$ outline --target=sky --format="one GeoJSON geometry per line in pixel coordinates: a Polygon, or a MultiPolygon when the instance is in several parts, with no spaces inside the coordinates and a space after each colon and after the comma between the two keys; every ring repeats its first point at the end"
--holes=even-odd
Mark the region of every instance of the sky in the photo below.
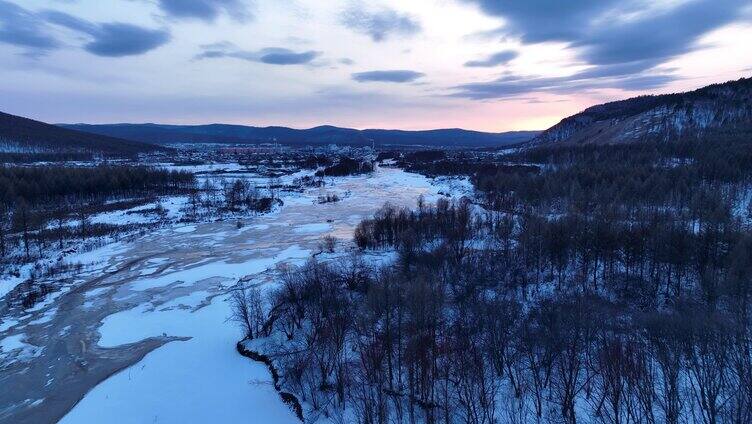
{"type": "Polygon", "coordinates": [[[0,0],[0,111],[54,123],[80,123],[153,122],[179,124],[229,123],[261,126],[276,125],[304,128],[325,124],[359,128],[429,129],[458,127],[486,131],[543,129],[593,104],[645,94],[676,92],[752,75],[752,1],[743,0],[341,0],[0,0]]]}

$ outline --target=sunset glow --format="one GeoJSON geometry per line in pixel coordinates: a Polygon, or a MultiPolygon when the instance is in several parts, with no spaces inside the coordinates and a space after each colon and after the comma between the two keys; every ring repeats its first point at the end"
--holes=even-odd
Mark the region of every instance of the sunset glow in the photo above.
{"type": "Polygon", "coordinates": [[[420,129],[454,127],[491,131],[545,128],[592,104],[644,94],[681,91],[752,74],[752,9],[745,0],[598,1],[567,2],[567,10],[557,10],[558,1],[502,2],[491,0],[338,1],[284,0],[147,1],[143,0],[0,0],[0,94],[4,111],[50,122],[112,123],[117,122],[205,123],[218,122],[263,126],[282,125],[300,128],[324,124],[362,128],[420,129]]]}

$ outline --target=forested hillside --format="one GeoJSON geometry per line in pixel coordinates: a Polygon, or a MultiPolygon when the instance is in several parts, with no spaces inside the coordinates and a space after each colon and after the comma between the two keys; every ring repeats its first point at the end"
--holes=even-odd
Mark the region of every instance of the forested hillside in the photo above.
{"type": "Polygon", "coordinates": [[[420,131],[409,131],[374,129],[360,130],[330,126],[320,126],[308,129],[297,129],[282,127],[258,127],[220,124],[202,125],[121,124],[105,125],[65,124],[62,127],[143,142],[168,144],[175,143],[275,143],[298,145],[345,144],[354,145],[421,145],[442,147],[501,146],[525,142],[537,135],[539,131],[517,131],[502,133],[492,133],[454,129],[444,129],[420,131]]]}
{"type": "Polygon", "coordinates": [[[531,145],[558,143],[610,144],[651,140],[656,141],[667,141],[679,138],[713,140],[719,135],[733,135],[738,138],[749,138],[752,134],[752,78],[743,78],[735,81],[710,85],[690,92],[660,95],[644,96],[593,106],[580,113],[566,118],[556,125],[540,134],[531,141],[531,145]]]}
{"type": "MultiPolygon", "coordinates": [[[[525,423],[529,422],[680,423],[749,423],[752,419],[752,179],[750,143],[734,139],[718,139],[711,142],[656,142],[608,146],[545,146],[503,157],[503,162],[464,160],[451,173],[470,176],[477,191],[474,197],[428,205],[420,200],[413,210],[387,206],[355,228],[354,241],[363,254],[346,261],[316,262],[284,273],[281,284],[250,317],[245,348],[266,354],[280,371],[280,388],[312,406],[310,415],[353,416],[359,423],[418,422],[525,423]],[[396,251],[395,261],[375,266],[367,257],[396,251]]],[[[451,155],[425,153],[403,156],[404,163],[434,175],[455,161],[451,155]]],[[[250,288],[248,298],[264,299],[250,288]]]]}
{"type": "Polygon", "coordinates": [[[158,151],[164,148],[145,143],[78,131],[64,128],[25,118],[0,112],[0,154],[4,156],[30,154],[72,154],[81,153],[124,156],[130,156],[140,153],[158,151]]]}

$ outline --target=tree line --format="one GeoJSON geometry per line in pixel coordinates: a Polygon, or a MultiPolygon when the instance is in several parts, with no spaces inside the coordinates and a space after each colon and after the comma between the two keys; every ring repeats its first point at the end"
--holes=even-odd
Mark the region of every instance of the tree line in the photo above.
{"type": "Polygon", "coordinates": [[[341,176],[358,175],[373,172],[374,168],[372,163],[368,161],[364,161],[343,156],[341,156],[336,164],[328,166],[323,169],[316,172],[315,176],[320,177],[327,176],[332,177],[341,176]]]}
{"type": "Polygon", "coordinates": [[[21,242],[24,253],[23,257],[27,260],[31,257],[32,243],[36,242],[40,256],[47,245],[54,241],[61,247],[65,238],[84,237],[111,232],[107,226],[88,225],[87,217],[94,210],[106,210],[108,200],[152,197],[163,194],[184,192],[195,186],[195,178],[191,173],[138,166],[103,166],[93,167],[33,166],[0,166],[0,261],[5,260],[14,244],[21,242]],[[81,221],[78,233],[66,226],[65,222],[71,219],[81,221]]]}
{"type": "MultiPolygon", "coordinates": [[[[70,167],[56,166],[0,166],[0,276],[15,266],[41,258],[52,249],[62,250],[68,240],[80,240],[114,234],[119,230],[117,225],[92,223],[89,218],[93,213],[133,207],[155,200],[159,195],[185,193],[195,187],[195,178],[191,173],[139,166],[122,166],[70,167]],[[71,221],[77,225],[68,225],[71,221]]],[[[41,289],[30,283],[23,297],[31,303],[48,289],[41,289]]],[[[154,212],[161,212],[157,207],[154,212]]]]}
{"type": "Polygon", "coordinates": [[[30,205],[53,204],[63,198],[70,198],[77,201],[88,201],[111,197],[123,197],[150,192],[168,192],[191,187],[195,182],[193,175],[188,172],[141,166],[116,166],[103,165],[94,167],[38,166],[25,167],[21,166],[0,166],[0,202],[11,205],[22,201],[30,205]]]}

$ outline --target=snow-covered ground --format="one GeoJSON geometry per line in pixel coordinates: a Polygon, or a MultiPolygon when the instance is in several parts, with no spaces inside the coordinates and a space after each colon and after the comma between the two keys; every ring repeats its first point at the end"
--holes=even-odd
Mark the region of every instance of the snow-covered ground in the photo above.
{"type": "Polygon", "coordinates": [[[241,334],[229,320],[228,289],[240,279],[268,287],[275,282],[279,264],[301,264],[317,251],[320,238],[328,234],[349,242],[356,223],[372,214],[387,201],[397,206],[414,206],[420,195],[433,202],[444,193],[465,191],[466,181],[434,181],[396,169],[378,169],[373,175],[329,179],[327,187],[308,190],[304,193],[284,194],[285,206],[272,213],[249,220],[239,229],[234,221],[172,226],[156,230],[129,242],[116,243],[65,259],[86,264],[72,284],[30,311],[3,317],[0,329],[0,422],[50,422],[61,418],[63,423],[226,422],[298,422],[293,413],[282,403],[271,384],[268,369],[239,355],[234,348],[241,334]],[[337,193],[343,201],[318,205],[317,198],[322,192],[337,193]]]}
{"type": "MultiPolygon", "coordinates": [[[[93,214],[86,219],[91,224],[104,224],[118,226],[123,230],[115,234],[87,240],[84,245],[77,240],[69,240],[63,249],[55,249],[55,246],[50,246],[45,255],[34,262],[18,266],[14,269],[15,273],[0,274],[0,299],[12,291],[15,287],[32,277],[33,271],[48,268],[55,265],[59,257],[68,255],[71,250],[85,251],[103,245],[107,245],[142,229],[167,225],[174,225],[189,213],[189,197],[182,195],[172,195],[159,198],[136,206],[93,214]],[[163,214],[155,213],[158,206],[163,210],[163,214]]],[[[204,181],[208,180],[217,189],[222,180],[230,183],[239,179],[247,180],[257,187],[265,187],[270,179],[251,172],[246,172],[244,167],[237,164],[228,164],[212,164],[196,166],[179,167],[163,164],[157,165],[170,169],[182,169],[188,171],[205,173],[198,176],[199,185],[203,186],[204,181]],[[207,175],[207,173],[222,171],[220,175],[207,175]],[[230,175],[225,172],[236,172],[230,175]]],[[[80,226],[80,221],[72,217],[62,223],[51,222],[47,225],[47,229],[54,229],[60,225],[73,228],[80,226]]],[[[308,171],[302,171],[279,178],[283,184],[291,184],[294,178],[311,173],[308,171]]],[[[182,231],[191,232],[193,227],[185,226],[182,231]]],[[[95,252],[100,259],[108,256],[95,252]]],[[[240,218],[244,217],[248,212],[239,212],[240,218]]],[[[74,263],[69,256],[67,262],[74,263]]],[[[114,203],[118,201],[107,202],[114,203]]]]}
{"type": "Polygon", "coordinates": [[[228,313],[225,298],[217,299],[205,307],[193,312],[196,302],[202,302],[206,293],[199,291],[174,300],[172,305],[148,313],[151,304],[141,304],[133,309],[108,316],[100,329],[102,336],[100,346],[117,346],[164,333],[191,336],[190,340],[168,344],[150,353],[139,363],[111,377],[88,393],[82,402],[63,418],[62,423],[97,423],[116,422],[120,423],[171,422],[179,423],[240,422],[244,418],[252,417],[255,423],[295,423],[296,419],[278,397],[265,367],[239,355],[235,349],[239,332],[226,322],[228,313]]]}
{"type": "Polygon", "coordinates": [[[0,282],[0,298],[2,298],[8,293],[21,283],[26,280],[27,276],[33,267],[32,265],[27,265],[19,269],[19,276],[4,276],[0,282]]]}

